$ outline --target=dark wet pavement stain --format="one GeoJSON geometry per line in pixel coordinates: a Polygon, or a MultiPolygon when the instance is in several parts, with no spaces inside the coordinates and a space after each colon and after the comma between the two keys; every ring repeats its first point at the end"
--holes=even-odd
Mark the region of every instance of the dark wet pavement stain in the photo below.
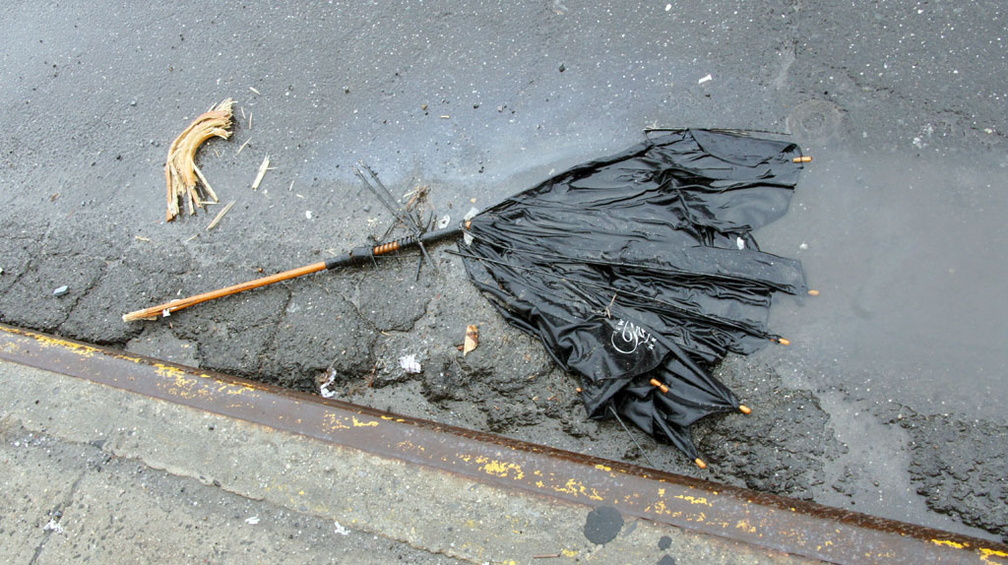
{"type": "Polygon", "coordinates": [[[618,510],[612,507],[604,506],[593,509],[587,516],[584,528],[584,534],[587,539],[593,543],[600,545],[610,542],[618,536],[624,525],[624,519],[618,510]]]}

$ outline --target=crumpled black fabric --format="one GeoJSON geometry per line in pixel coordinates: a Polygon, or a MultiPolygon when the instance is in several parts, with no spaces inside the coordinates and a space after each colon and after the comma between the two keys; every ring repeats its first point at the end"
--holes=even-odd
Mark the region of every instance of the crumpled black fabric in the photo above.
{"type": "Polygon", "coordinates": [[[773,292],[803,293],[806,287],[800,262],[761,252],[749,232],[785,214],[802,166],[792,160],[802,154],[796,144],[724,131],[687,129],[669,132],[615,156],[586,163],[558,175],[475,216],[468,229],[471,239],[459,249],[471,278],[509,323],[540,339],[559,365],[581,376],[582,396],[590,418],[608,418],[615,412],[657,438],[668,440],[693,459],[700,457],[688,430],[692,423],[709,414],[739,409],[737,396],[711,375],[709,368],[730,352],[748,354],[775,338],[766,327],[773,292]],[[666,393],[650,383],[652,378],[669,387],[666,393]]]}

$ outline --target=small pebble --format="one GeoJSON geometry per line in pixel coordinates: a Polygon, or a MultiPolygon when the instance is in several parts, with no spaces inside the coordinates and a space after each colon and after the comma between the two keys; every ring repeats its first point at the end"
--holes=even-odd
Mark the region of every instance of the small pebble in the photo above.
{"type": "Polygon", "coordinates": [[[63,296],[69,293],[69,288],[66,284],[53,290],[53,295],[58,297],[63,296]]]}

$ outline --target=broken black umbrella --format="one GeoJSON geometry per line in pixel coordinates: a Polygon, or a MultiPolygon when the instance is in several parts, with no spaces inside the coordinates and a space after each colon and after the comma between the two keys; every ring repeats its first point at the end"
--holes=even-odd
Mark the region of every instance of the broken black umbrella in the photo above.
{"type": "Polygon", "coordinates": [[[807,291],[799,262],[761,252],[749,232],[785,214],[803,163],[810,161],[795,144],[726,131],[674,129],[620,154],[580,165],[486,210],[458,227],[422,233],[416,217],[400,218],[413,235],[376,246],[355,248],[344,255],[286,272],[126,314],[124,320],[154,319],[205,301],[319,271],[360,264],[413,246],[422,248],[466,234],[458,249],[471,279],[510,324],[540,339],[559,365],[582,376],[581,394],[590,418],[624,417],[652,436],[670,441],[702,467],[706,466],[693,443],[689,425],[708,414],[737,410],[750,412],[708,369],[730,352],[748,354],[770,341],[787,342],[767,331],[767,318],[773,292],[801,293],[807,291]]]}

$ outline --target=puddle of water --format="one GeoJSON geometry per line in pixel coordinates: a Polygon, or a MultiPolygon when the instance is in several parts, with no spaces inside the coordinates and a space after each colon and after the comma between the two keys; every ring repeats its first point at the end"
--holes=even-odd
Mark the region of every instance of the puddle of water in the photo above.
{"type": "Polygon", "coordinates": [[[797,357],[813,383],[826,386],[841,378],[848,389],[885,396],[922,412],[952,412],[1001,420],[1008,393],[1002,383],[1008,371],[1008,303],[1002,298],[1008,275],[1008,259],[1002,238],[1008,209],[1008,181],[997,163],[983,166],[947,158],[891,156],[884,160],[819,151],[803,178],[789,215],[757,236],[765,251],[802,258],[811,288],[821,290],[821,295],[800,302],[779,299],[773,314],[773,328],[796,344],[786,356],[797,357]]]}

